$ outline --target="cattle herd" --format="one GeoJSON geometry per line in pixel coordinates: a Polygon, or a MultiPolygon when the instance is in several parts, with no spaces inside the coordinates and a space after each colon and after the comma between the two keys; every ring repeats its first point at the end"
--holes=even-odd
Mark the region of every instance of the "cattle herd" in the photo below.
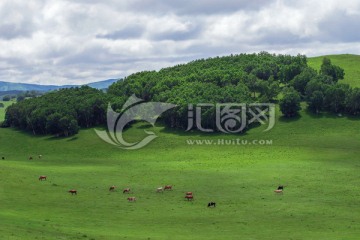
{"type": "MultiPolygon", "coordinates": [[[[165,185],[164,187],[160,187],[156,188],[156,193],[162,193],[167,190],[172,190],[174,186],[170,185],[165,185]]],[[[189,201],[195,200],[192,192],[186,192],[185,195],[185,199],[189,201]]],[[[277,189],[273,191],[277,194],[283,194],[283,191],[285,186],[283,185],[279,185],[277,189]]],[[[115,191],[117,187],[115,185],[111,185],[109,189],[110,192],[114,192],[115,191]]],[[[131,189],[130,188],[126,188],[122,190],[124,194],[127,193],[127,194],[131,193],[131,189]]],[[[128,202],[136,202],[136,197],[129,197],[127,198],[128,202]]],[[[42,175],[37,179],[40,181],[47,180],[47,176],[43,175],[42,175]]],[[[77,191],[76,189],[72,189],[68,191],[72,195],[77,195],[77,191]]],[[[214,202],[209,202],[207,206],[208,207],[216,207],[216,203],[214,202]]],[[[34,158],[31,156],[27,159],[31,160],[34,158]]],[[[38,155],[39,160],[41,157],[42,159],[42,155],[38,155]]],[[[2,160],[6,159],[4,158],[6,157],[2,157],[2,160]]]]}
{"type": "MultiPolygon", "coordinates": [[[[162,193],[167,190],[172,190],[174,186],[170,185],[166,185],[163,187],[158,187],[155,192],[160,193],[162,193]]],[[[189,201],[194,199],[193,193],[191,192],[186,192],[185,195],[185,199],[187,199],[189,201]]],[[[46,175],[42,175],[38,177],[39,181],[47,180],[47,176],[46,175]]],[[[77,191],[76,189],[72,189],[67,191],[70,193],[72,194],[70,195],[77,195],[77,191]]],[[[129,188],[124,188],[122,192],[127,194],[131,193],[131,189],[129,188]]],[[[128,202],[136,202],[136,197],[129,197],[127,198],[128,202]]],[[[109,187],[109,191],[112,192],[114,192],[115,191],[117,187],[114,185],[113,185],[109,187]]],[[[215,207],[217,203],[213,202],[209,202],[207,206],[210,207],[215,207]]]]}

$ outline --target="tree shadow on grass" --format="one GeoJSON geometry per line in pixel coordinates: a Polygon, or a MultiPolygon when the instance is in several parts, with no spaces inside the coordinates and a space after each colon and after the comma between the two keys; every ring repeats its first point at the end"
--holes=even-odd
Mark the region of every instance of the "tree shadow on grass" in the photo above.
{"type": "Polygon", "coordinates": [[[302,115],[298,114],[292,117],[288,117],[282,116],[278,118],[280,122],[288,123],[293,122],[299,121],[298,120],[302,117],[300,116],[302,115]]]}

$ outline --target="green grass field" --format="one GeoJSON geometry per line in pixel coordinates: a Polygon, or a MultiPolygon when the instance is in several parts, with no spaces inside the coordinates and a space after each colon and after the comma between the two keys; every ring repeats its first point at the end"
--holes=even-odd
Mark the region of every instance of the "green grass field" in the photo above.
{"type": "MultiPolygon", "coordinates": [[[[360,57],[359,55],[343,54],[341,55],[331,55],[325,56],[331,59],[332,63],[341,67],[345,70],[345,76],[344,80],[339,81],[345,83],[349,84],[354,87],[360,87],[360,57]]],[[[309,58],[308,61],[308,65],[312,67],[317,70],[319,70],[323,60],[324,56],[320,57],[309,58]]]]}
{"type": "MultiPolygon", "coordinates": [[[[35,137],[12,129],[0,129],[0,154],[7,158],[0,161],[0,239],[357,239],[360,234],[360,188],[359,181],[360,159],[360,120],[329,115],[313,116],[303,111],[300,118],[290,121],[278,117],[275,127],[264,134],[261,127],[250,130],[246,135],[208,135],[166,130],[160,126],[153,129],[159,137],[144,148],[136,151],[121,150],[100,140],[92,129],[82,130],[76,137],[59,139],[48,136],[35,137]],[[238,137],[249,142],[255,139],[272,140],[272,145],[221,146],[217,145],[187,145],[187,139],[233,139],[238,137]],[[129,186],[133,191],[130,195],[137,197],[137,203],[128,203],[121,189],[129,186]],[[174,184],[174,190],[156,194],[155,189],[167,184],[174,184]],[[279,183],[287,185],[283,195],[277,195],[273,192],[279,183]],[[184,200],[185,191],[193,191],[195,199],[192,203],[184,200]],[[209,210],[206,205],[210,201],[216,201],[217,207],[209,210]],[[119,187],[116,192],[110,193],[107,189],[113,184],[119,187]],[[72,196],[67,191],[73,188],[78,189],[78,196],[72,196]],[[48,175],[48,181],[38,181],[39,175],[48,175]],[[29,156],[36,156],[42,154],[42,159],[27,160],[29,156]]],[[[142,138],[144,128],[141,124],[127,130],[126,137],[133,140],[142,138]]]]}

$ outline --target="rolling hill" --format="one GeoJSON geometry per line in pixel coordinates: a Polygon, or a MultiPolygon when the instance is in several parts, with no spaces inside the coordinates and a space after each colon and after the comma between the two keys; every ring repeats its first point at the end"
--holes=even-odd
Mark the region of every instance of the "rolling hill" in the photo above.
{"type": "Polygon", "coordinates": [[[344,54],[340,55],[329,55],[310,58],[308,60],[308,65],[313,68],[317,70],[319,70],[322,63],[323,58],[326,57],[330,59],[332,63],[339,66],[345,70],[345,76],[344,80],[340,80],[340,82],[349,84],[353,87],[360,87],[360,55],[347,54],[344,54]]]}

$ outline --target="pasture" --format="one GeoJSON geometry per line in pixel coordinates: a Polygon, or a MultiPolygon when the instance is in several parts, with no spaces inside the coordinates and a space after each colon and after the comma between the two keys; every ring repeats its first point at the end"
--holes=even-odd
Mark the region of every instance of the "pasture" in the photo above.
{"type": "Polygon", "coordinates": [[[141,140],[144,129],[155,131],[159,137],[142,149],[133,151],[119,149],[100,140],[92,129],[81,130],[79,134],[71,138],[55,138],[48,136],[34,136],[12,129],[0,129],[0,154],[6,157],[0,162],[0,236],[4,239],[245,239],[357,239],[360,234],[360,186],[359,182],[360,160],[360,119],[324,115],[314,116],[302,110],[301,117],[294,120],[286,120],[278,116],[275,127],[271,131],[263,133],[263,127],[254,128],[244,135],[205,134],[164,129],[161,125],[149,129],[138,123],[126,131],[127,140],[141,140]],[[272,140],[272,145],[188,145],[187,140],[209,139],[214,140],[237,138],[250,141],[262,139],[272,140]],[[172,184],[174,189],[157,194],[156,188],[172,184]],[[273,193],[279,184],[285,184],[284,194],[273,193]],[[184,194],[190,191],[195,196],[193,201],[186,201],[184,194]],[[216,207],[208,209],[207,204],[212,201],[216,202],[216,207]],[[39,175],[47,175],[47,181],[38,181],[39,175]],[[131,188],[131,193],[123,195],[123,188],[131,188]],[[69,189],[77,189],[77,195],[68,194],[69,189]],[[128,202],[126,198],[136,196],[136,202],[128,202]],[[112,185],[118,186],[112,193],[108,190],[112,185]],[[28,156],[34,156],[33,160],[28,160],[28,156]],[[39,154],[43,155],[41,159],[36,158],[39,154]]]}

